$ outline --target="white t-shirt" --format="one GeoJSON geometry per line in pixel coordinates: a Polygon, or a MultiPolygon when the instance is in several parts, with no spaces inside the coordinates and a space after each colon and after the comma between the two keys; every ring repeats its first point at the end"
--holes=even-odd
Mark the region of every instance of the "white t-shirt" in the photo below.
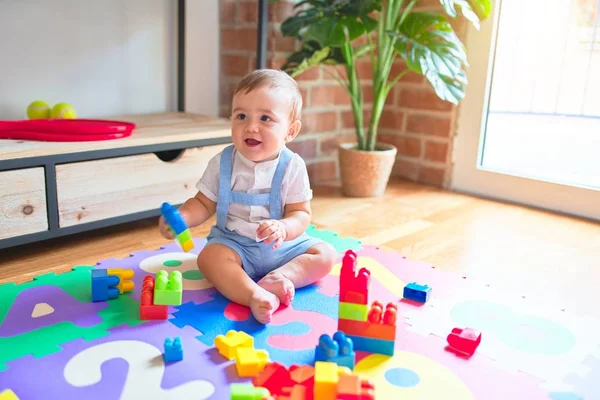
{"type": "MultiPolygon", "coordinates": [[[[269,193],[272,181],[279,159],[258,163],[249,160],[240,153],[234,149],[233,154],[231,185],[231,190],[253,194],[269,193]]],[[[313,195],[310,184],[305,162],[298,154],[294,153],[289,162],[282,183],[281,193],[283,205],[311,200],[313,195]]],[[[229,207],[226,225],[228,229],[260,242],[255,233],[262,221],[270,219],[269,206],[248,206],[232,202],[229,207]]],[[[206,169],[196,186],[199,191],[216,203],[218,198],[221,152],[210,160],[206,169]]]]}

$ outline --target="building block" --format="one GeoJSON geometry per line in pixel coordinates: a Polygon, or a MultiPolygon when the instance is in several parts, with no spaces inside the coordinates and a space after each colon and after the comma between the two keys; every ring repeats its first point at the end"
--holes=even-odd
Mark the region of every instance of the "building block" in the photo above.
{"type": "Polygon", "coordinates": [[[266,364],[270,362],[268,352],[264,350],[257,350],[252,347],[236,347],[235,352],[236,368],[237,372],[240,377],[253,377],[258,375],[264,368],[266,364]]]}
{"type": "Polygon", "coordinates": [[[373,381],[362,379],[357,375],[351,374],[353,375],[340,375],[337,387],[337,400],[375,400],[375,387],[373,381]]]}
{"type": "Polygon", "coordinates": [[[429,299],[431,291],[431,287],[427,285],[421,285],[415,282],[411,282],[404,287],[403,296],[404,298],[422,303],[426,303],[429,299]]]}
{"type": "Polygon", "coordinates": [[[347,335],[359,336],[371,338],[375,338],[385,340],[395,340],[396,334],[396,325],[389,325],[377,323],[372,323],[368,321],[359,321],[343,319],[338,319],[338,331],[342,331],[347,335]]]}
{"type": "Polygon", "coordinates": [[[367,304],[370,284],[370,271],[366,268],[361,268],[356,274],[357,262],[357,256],[355,252],[351,250],[347,250],[342,260],[342,265],[340,273],[340,302],[353,302],[365,298],[358,304],[367,304]]]}
{"type": "Polygon", "coordinates": [[[183,360],[183,351],[180,337],[176,337],[173,341],[169,338],[166,338],[164,342],[164,361],[167,362],[175,361],[179,361],[183,360]]]}
{"type": "Polygon", "coordinates": [[[475,330],[471,328],[454,328],[451,332],[447,337],[447,341],[451,348],[461,353],[466,354],[470,356],[475,352],[481,341],[481,332],[475,330]]]}
{"type": "Polygon", "coordinates": [[[284,394],[283,388],[294,386],[294,383],[288,370],[284,365],[276,362],[271,362],[266,364],[263,370],[256,376],[251,379],[254,386],[267,388],[272,395],[276,396],[284,394]]]}
{"type": "Polygon", "coordinates": [[[300,385],[306,387],[307,391],[305,395],[307,400],[311,400],[313,398],[314,386],[314,378],[315,370],[313,366],[309,365],[292,365],[289,369],[291,379],[296,385],[300,385]]]}
{"type": "Polygon", "coordinates": [[[215,346],[221,355],[222,355],[229,360],[234,360],[236,353],[236,348],[241,347],[253,348],[254,344],[254,338],[246,333],[242,331],[229,330],[225,335],[219,335],[215,338],[214,343],[215,346]]]}
{"type": "Polygon", "coordinates": [[[184,251],[187,252],[194,248],[193,241],[187,225],[178,210],[173,206],[167,202],[164,202],[161,207],[161,213],[167,223],[177,238],[179,243],[184,251]]]}
{"type": "Polygon", "coordinates": [[[249,383],[231,383],[230,386],[230,400],[261,400],[266,399],[270,397],[269,391],[265,388],[260,387],[256,387],[249,383]]]}
{"type": "Polygon", "coordinates": [[[277,397],[278,400],[308,400],[308,394],[309,390],[307,387],[300,385],[295,385],[290,388],[288,387],[283,389],[284,394],[277,397]]]}
{"type": "Polygon", "coordinates": [[[322,361],[331,362],[350,369],[354,369],[356,355],[355,354],[352,341],[342,332],[338,331],[331,337],[326,334],[320,335],[319,342],[315,349],[315,361],[322,361]]]}
{"type": "Polygon", "coordinates": [[[134,275],[134,271],[131,269],[114,268],[110,268],[106,270],[108,275],[113,276],[118,276],[120,281],[117,287],[119,290],[120,294],[130,292],[134,290],[135,285],[133,281],[134,275]]]}
{"type": "Polygon", "coordinates": [[[117,286],[119,285],[120,281],[119,277],[115,275],[108,275],[106,269],[97,269],[91,271],[91,279],[92,302],[105,301],[119,297],[120,292],[117,286]]]}
{"type": "Polygon", "coordinates": [[[19,400],[19,399],[14,392],[10,389],[7,389],[0,393],[0,400],[19,400]]]}
{"type": "Polygon", "coordinates": [[[157,271],[154,292],[154,304],[159,305],[181,305],[182,299],[182,274],[179,270],[173,271],[169,274],[164,270],[157,271]]]}
{"type": "Polygon", "coordinates": [[[151,275],[147,275],[143,280],[140,304],[140,320],[166,320],[168,317],[168,306],[164,305],[154,305],[154,292],[155,278],[151,275]]]}
{"type": "Polygon", "coordinates": [[[347,337],[351,339],[354,345],[354,351],[358,350],[372,353],[392,356],[394,353],[395,341],[391,340],[385,340],[352,335],[347,334],[347,337]]]}
{"type": "Polygon", "coordinates": [[[337,384],[339,379],[339,375],[344,374],[351,374],[351,370],[345,367],[341,367],[336,364],[328,362],[317,361],[315,364],[314,398],[320,400],[336,400],[336,396],[337,384]]]}
{"type": "Polygon", "coordinates": [[[368,314],[368,305],[364,304],[359,304],[340,302],[339,305],[339,311],[338,318],[345,319],[355,320],[360,321],[366,321],[368,314]]]}

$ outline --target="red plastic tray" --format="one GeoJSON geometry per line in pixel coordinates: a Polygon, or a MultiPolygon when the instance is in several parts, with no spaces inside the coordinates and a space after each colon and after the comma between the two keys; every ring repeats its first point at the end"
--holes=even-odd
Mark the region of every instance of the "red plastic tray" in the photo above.
{"type": "Polygon", "coordinates": [[[33,120],[0,121],[0,139],[10,139],[63,142],[94,141],[118,139],[130,136],[136,125],[130,122],[106,120],[84,119],[39,119],[33,120]]]}

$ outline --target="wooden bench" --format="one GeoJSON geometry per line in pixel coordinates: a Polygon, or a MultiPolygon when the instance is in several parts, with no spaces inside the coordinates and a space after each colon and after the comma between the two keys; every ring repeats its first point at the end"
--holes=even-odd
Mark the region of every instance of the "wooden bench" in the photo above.
{"type": "Polygon", "coordinates": [[[180,204],[196,192],[195,185],[203,173],[209,160],[231,142],[230,124],[228,120],[188,113],[175,112],[107,118],[134,122],[137,126],[132,135],[125,139],[91,142],[48,142],[0,140],[0,249],[159,215],[161,204],[166,201],[175,204],[180,204]]]}

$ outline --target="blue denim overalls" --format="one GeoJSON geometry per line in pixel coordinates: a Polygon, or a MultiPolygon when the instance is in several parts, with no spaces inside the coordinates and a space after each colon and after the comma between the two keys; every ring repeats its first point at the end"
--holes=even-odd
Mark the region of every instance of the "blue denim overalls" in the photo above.
{"type": "Polygon", "coordinates": [[[274,242],[266,244],[241,235],[226,228],[227,215],[230,203],[236,203],[251,206],[269,206],[270,218],[279,220],[283,218],[284,205],[281,192],[282,182],[289,162],[294,153],[286,147],[280,152],[279,159],[271,185],[270,193],[254,194],[232,191],[231,185],[232,165],[234,145],[230,145],[222,151],[220,162],[220,170],[219,187],[217,203],[217,224],[212,227],[207,239],[207,244],[218,243],[228,246],[238,253],[242,261],[242,266],[251,278],[256,280],[261,278],[268,273],[284,265],[296,257],[304,253],[311,247],[323,241],[312,237],[304,233],[294,240],[283,242],[279,248],[273,249],[274,242]]]}

